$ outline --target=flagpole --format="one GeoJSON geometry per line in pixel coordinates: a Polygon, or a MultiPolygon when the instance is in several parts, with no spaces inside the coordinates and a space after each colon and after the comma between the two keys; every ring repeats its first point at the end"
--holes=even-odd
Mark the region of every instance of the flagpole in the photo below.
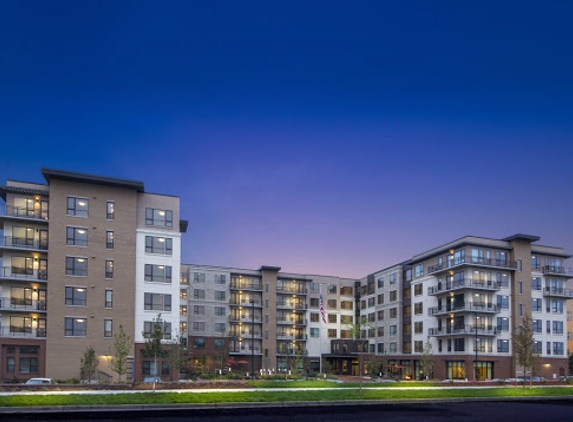
{"type": "MultiPolygon", "coordinates": [[[[322,334],[323,336],[322,329],[322,325],[320,322],[319,328],[320,326],[319,333],[320,333],[319,340],[319,375],[322,374],[322,334]]],[[[319,289],[320,301],[322,301],[322,283],[319,284],[319,289]]]]}

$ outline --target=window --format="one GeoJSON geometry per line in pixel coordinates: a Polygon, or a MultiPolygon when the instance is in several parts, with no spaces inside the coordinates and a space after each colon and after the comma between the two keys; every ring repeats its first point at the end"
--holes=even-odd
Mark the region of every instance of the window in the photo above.
{"type": "Polygon", "coordinates": [[[327,287],[327,293],[330,294],[337,294],[337,288],[336,284],[329,284],[327,287]]]}
{"type": "Polygon", "coordinates": [[[353,296],[353,288],[349,286],[341,286],[340,289],[340,295],[345,296],[353,296]]]}
{"type": "Polygon", "coordinates": [[[353,302],[351,301],[346,301],[342,300],[340,306],[341,304],[340,309],[345,310],[353,310],[353,302]]]}
{"type": "Polygon", "coordinates": [[[311,313],[310,316],[310,321],[313,322],[319,322],[319,314],[317,313],[311,313]]]}
{"type": "Polygon", "coordinates": [[[194,305],[193,310],[194,308],[194,315],[205,315],[205,306],[203,305],[194,305]]]}
{"type": "Polygon", "coordinates": [[[377,336],[379,337],[383,337],[385,334],[385,327],[383,326],[377,328],[377,336]]]}
{"type": "Polygon", "coordinates": [[[84,217],[88,217],[88,210],[89,202],[87,198],[73,197],[67,197],[67,216],[84,217]]]}
{"type": "Polygon", "coordinates": [[[170,210],[155,209],[151,208],[146,208],[146,225],[160,226],[165,227],[173,227],[173,212],[170,210]]]}
{"type": "Polygon", "coordinates": [[[419,315],[423,314],[423,302],[419,302],[414,304],[414,313],[415,315],[419,315]]]}
{"type": "Polygon", "coordinates": [[[114,249],[114,231],[106,231],[106,249],[110,250],[114,249]]]}
{"type": "Polygon", "coordinates": [[[384,304],[384,294],[379,294],[377,297],[377,304],[379,305],[384,304]]]}
{"type": "Polygon", "coordinates": [[[115,202],[113,201],[107,201],[106,206],[106,217],[108,220],[112,220],[115,219],[115,202]]]}
{"type": "Polygon", "coordinates": [[[391,284],[395,284],[397,281],[398,277],[397,273],[393,273],[389,275],[389,283],[391,284]]]}
{"type": "Polygon", "coordinates": [[[348,325],[353,323],[353,317],[349,315],[341,315],[341,324],[343,324],[348,325]]]}
{"type": "Polygon", "coordinates": [[[553,321],[553,333],[556,334],[563,334],[563,322],[561,321],[553,321]]]}
{"type": "Polygon", "coordinates": [[[552,312],[558,314],[563,314],[564,305],[564,301],[562,300],[555,300],[555,298],[552,302],[552,312]]]}
{"type": "Polygon", "coordinates": [[[180,289],[180,299],[185,300],[186,300],[188,296],[187,293],[187,289],[180,289]]]}
{"type": "Polygon", "coordinates": [[[337,300],[333,299],[328,299],[327,302],[327,309],[337,309],[337,300]]]}
{"type": "Polygon", "coordinates": [[[520,303],[518,305],[518,316],[523,316],[523,305],[524,304],[520,303]]]}
{"type": "Polygon", "coordinates": [[[389,345],[389,353],[396,353],[397,351],[397,343],[395,342],[391,342],[389,345]]]}
{"type": "Polygon", "coordinates": [[[215,332],[221,333],[225,332],[226,328],[226,323],[215,323],[215,332]]]}
{"type": "Polygon", "coordinates": [[[539,277],[533,277],[532,280],[532,290],[541,290],[542,288],[541,278],[539,277]]]}
{"type": "Polygon", "coordinates": [[[65,304],[69,306],[86,306],[87,296],[87,289],[84,287],[75,287],[65,286],[65,304]]]}
{"type": "Polygon", "coordinates": [[[171,238],[150,236],[145,236],[145,253],[151,253],[167,255],[173,255],[173,239],[171,238]]]}
{"type": "Polygon", "coordinates": [[[370,297],[372,298],[368,298],[368,307],[371,307],[375,306],[376,302],[375,304],[376,298],[374,297],[370,297]]]}
{"type": "Polygon", "coordinates": [[[151,334],[157,325],[159,326],[163,334],[163,339],[167,339],[167,340],[171,339],[171,323],[163,321],[160,325],[155,321],[144,321],[144,325],[143,338],[150,338],[151,334]]]}
{"type": "Polygon", "coordinates": [[[319,328],[311,328],[310,331],[310,336],[313,338],[318,338],[319,336],[319,328]]]}
{"type": "Polygon", "coordinates": [[[180,305],[180,315],[185,316],[188,314],[188,307],[185,305],[180,305]]]}
{"type": "Polygon", "coordinates": [[[531,268],[534,269],[540,269],[540,257],[536,256],[532,256],[531,259],[531,268]]]}
{"type": "Polygon", "coordinates": [[[391,308],[389,311],[389,317],[392,318],[397,318],[397,308],[391,308]]]}
{"type": "Polygon", "coordinates": [[[20,317],[10,316],[10,333],[32,333],[32,317],[20,317]]]}
{"type": "Polygon", "coordinates": [[[423,351],[424,346],[423,345],[423,341],[414,341],[414,352],[417,353],[422,353],[423,351]]]}
{"type": "Polygon", "coordinates": [[[111,319],[105,319],[104,322],[104,337],[106,337],[108,338],[113,336],[113,320],[111,319]]]}
{"type": "Polygon", "coordinates": [[[114,275],[114,261],[112,260],[106,260],[105,263],[105,278],[108,279],[113,279],[114,275]]]}
{"type": "Polygon", "coordinates": [[[73,276],[80,276],[85,277],[87,274],[87,258],[79,257],[66,257],[66,275],[73,276]]]}
{"type": "Polygon", "coordinates": [[[11,294],[10,299],[11,305],[32,305],[32,288],[11,287],[11,294]]]}
{"type": "Polygon", "coordinates": [[[542,312],[542,299],[538,298],[533,298],[532,301],[532,311],[535,312],[542,312]]]}
{"type": "Polygon", "coordinates": [[[205,331],[205,322],[194,322],[193,325],[193,330],[196,331],[205,331]]]}
{"type": "Polygon", "coordinates": [[[505,317],[497,317],[497,330],[500,331],[509,331],[509,318],[505,317]]]}
{"type": "Polygon", "coordinates": [[[193,341],[193,348],[197,349],[201,349],[205,348],[205,339],[200,337],[196,337],[193,341]]]}
{"type": "Polygon", "coordinates": [[[518,281],[518,294],[523,294],[523,283],[520,281],[518,281]]]}
{"type": "Polygon", "coordinates": [[[383,276],[377,279],[377,284],[378,288],[384,288],[384,284],[385,280],[383,276]]]}
{"type": "Polygon", "coordinates": [[[85,337],[87,329],[87,319],[78,317],[65,317],[65,336],[70,337],[85,337]]]}
{"type": "Polygon", "coordinates": [[[20,357],[19,360],[19,372],[22,374],[31,374],[38,373],[38,358],[36,357],[20,357]]]}
{"type": "Polygon", "coordinates": [[[377,313],[377,317],[378,321],[383,321],[385,318],[385,311],[383,310],[379,310],[377,313]]]}
{"type": "Polygon", "coordinates": [[[328,314],[328,323],[337,323],[337,314],[328,314]]]}
{"type": "Polygon", "coordinates": [[[417,264],[414,268],[415,277],[419,277],[423,276],[424,270],[424,265],[422,264],[417,264]]]}
{"type": "Polygon", "coordinates": [[[194,283],[205,283],[206,281],[206,277],[205,273],[201,273],[195,272],[194,275],[194,280],[193,278],[194,283]]]}
{"type": "Polygon", "coordinates": [[[312,308],[318,308],[319,306],[319,299],[317,298],[311,298],[310,301],[310,305],[308,305],[312,308]]]}
{"type": "Polygon", "coordinates": [[[414,287],[414,294],[415,296],[419,296],[423,294],[423,286],[420,282],[420,284],[416,284],[414,287]]]}
{"type": "Polygon", "coordinates": [[[389,300],[392,302],[397,300],[397,291],[395,290],[391,291],[390,290],[390,295],[389,300]]]}
{"type": "Polygon", "coordinates": [[[105,292],[105,308],[113,308],[113,290],[109,289],[106,289],[105,292]]]}
{"type": "Polygon", "coordinates": [[[553,354],[556,355],[563,355],[564,353],[564,343],[560,342],[554,342],[553,345],[553,354]]]}
{"type": "Polygon", "coordinates": [[[541,354],[542,352],[542,342],[540,341],[534,341],[533,344],[533,353],[537,354],[541,354]]]}
{"type": "Polygon", "coordinates": [[[500,309],[509,309],[509,296],[504,296],[498,295],[497,298],[497,307],[500,309]]]}
{"type": "Polygon", "coordinates": [[[335,329],[328,329],[327,336],[328,334],[328,338],[337,338],[337,330],[335,329]]]}
{"type": "Polygon", "coordinates": [[[88,242],[88,232],[87,228],[81,227],[74,227],[68,226],[66,229],[66,241],[67,245],[78,246],[86,247],[88,242]]]}
{"type": "Polygon", "coordinates": [[[215,284],[221,285],[225,285],[226,283],[226,275],[222,274],[223,275],[215,275],[215,284]]]}
{"type": "Polygon", "coordinates": [[[226,292],[224,291],[215,291],[215,300],[221,301],[225,301],[226,299],[226,292]]]}
{"type": "Polygon", "coordinates": [[[172,266],[149,264],[145,264],[145,281],[153,282],[166,283],[172,283],[172,266]]]}
{"type": "Polygon", "coordinates": [[[165,311],[171,311],[171,294],[148,293],[144,293],[144,310],[165,311]]]}
{"type": "Polygon", "coordinates": [[[415,322],[414,325],[414,334],[423,334],[423,322],[415,322]]]}
{"type": "Polygon", "coordinates": [[[215,307],[215,316],[220,316],[218,317],[225,316],[226,314],[226,308],[224,307],[215,307]]]}
{"type": "Polygon", "coordinates": [[[392,337],[393,336],[397,335],[397,325],[390,325],[389,329],[389,333],[392,337]]]}
{"type": "Polygon", "coordinates": [[[15,357],[7,357],[6,362],[6,373],[14,373],[15,371],[15,357]]]}
{"type": "Polygon", "coordinates": [[[193,291],[194,295],[194,299],[205,299],[205,290],[199,289],[194,289],[193,291]]]}
{"type": "Polygon", "coordinates": [[[504,340],[498,339],[497,342],[497,349],[498,353],[509,353],[509,340],[504,340]]]}

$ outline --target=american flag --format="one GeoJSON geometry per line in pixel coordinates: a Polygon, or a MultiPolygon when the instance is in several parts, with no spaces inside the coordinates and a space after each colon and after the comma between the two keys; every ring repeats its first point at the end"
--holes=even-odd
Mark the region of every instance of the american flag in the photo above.
{"type": "Polygon", "coordinates": [[[324,324],[325,323],[326,325],[326,315],[323,302],[322,294],[321,293],[319,301],[321,318],[324,324]]]}

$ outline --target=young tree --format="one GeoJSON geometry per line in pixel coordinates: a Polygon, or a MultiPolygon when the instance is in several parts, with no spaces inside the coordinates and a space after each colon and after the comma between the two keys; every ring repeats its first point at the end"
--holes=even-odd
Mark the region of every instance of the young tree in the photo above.
{"type": "MultiPolygon", "coordinates": [[[[151,332],[146,340],[145,345],[145,353],[149,356],[154,356],[154,372],[153,376],[158,376],[158,357],[162,357],[164,352],[162,342],[164,335],[164,328],[162,319],[160,312],[156,318],[152,327],[151,332]]],[[[143,334],[145,337],[146,335],[144,332],[143,334]]]]}
{"type": "Polygon", "coordinates": [[[374,379],[374,377],[378,375],[380,367],[380,363],[376,356],[372,355],[371,355],[367,361],[366,364],[366,368],[372,380],[374,379]]]}
{"type": "Polygon", "coordinates": [[[434,364],[434,358],[432,346],[429,338],[427,338],[422,354],[420,358],[420,366],[423,373],[426,379],[429,379],[433,372],[434,364]]]}
{"type": "Polygon", "coordinates": [[[522,325],[518,329],[517,333],[514,337],[514,346],[516,359],[517,363],[523,367],[524,384],[523,385],[525,388],[525,377],[528,369],[532,369],[535,355],[534,352],[534,341],[531,317],[529,316],[525,316],[522,321],[522,325]]]}
{"type": "Polygon", "coordinates": [[[363,371],[362,366],[362,353],[364,352],[363,347],[364,345],[360,339],[367,338],[367,333],[368,329],[374,329],[373,324],[369,323],[365,317],[361,317],[356,323],[347,325],[347,329],[349,330],[352,340],[353,339],[358,357],[359,386],[360,391],[362,388],[362,375],[363,371]]]}
{"type": "Polygon", "coordinates": [[[84,379],[87,378],[89,383],[91,383],[94,374],[99,364],[99,360],[96,355],[94,348],[90,345],[85,351],[81,360],[81,370],[84,379]]]}
{"type": "Polygon", "coordinates": [[[572,352],[569,356],[569,375],[573,375],[573,354],[572,352]]]}
{"type": "Polygon", "coordinates": [[[189,350],[186,343],[184,337],[176,336],[169,344],[168,349],[168,360],[171,370],[170,374],[170,378],[172,381],[174,372],[179,377],[180,369],[188,364],[189,356],[189,350]]]}
{"type": "Polygon", "coordinates": [[[122,380],[122,376],[127,372],[127,357],[129,354],[133,343],[130,337],[126,334],[122,325],[119,325],[119,332],[114,335],[113,345],[110,349],[110,353],[111,359],[109,364],[112,370],[118,374],[120,383],[122,380]]]}

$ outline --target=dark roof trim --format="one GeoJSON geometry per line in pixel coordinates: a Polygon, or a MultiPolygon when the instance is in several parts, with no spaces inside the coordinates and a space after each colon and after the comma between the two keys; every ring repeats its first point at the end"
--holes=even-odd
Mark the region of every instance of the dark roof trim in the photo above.
{"type": "Polygon", "coordinates": [[[188,225],[188,221],[186,220],[180,220],[180,225],[179,223],[180,228],[180,232],[182,233],[186,233],[187,231],[188,225]]]}
{"type": "Polygon", "coordinates": [[[531,242],[535,242],[540,240],[540,237],[532,235],[518,233],[511,236],[501,239],[501,240],[509,242],[515,240],[521,239],[522,240],[526,240],[531,242]]]}
{"type": "Polygon", "coordinates": [[[49,191],[21,187],[11,186],[0,186],[0,197],[6,201],[6,193],[11,193],[31,195],[36,196],[49,197],[49,191]]]}
{"type": "Polygon", "coordinates": [[[262,265],[259,269],[259,271],[274,271],[279,272],[281,269],[281,267],[271,266],[262,265]]]}
{"type": "Polygon", "coordinates": [[[73,172],[42,168],[41,171],[45,179],[49,184],[51,179],[67,180],[70,181],[96,184],[129,189],[134,189],[138,192],[144,192],[144,186],[143,182],[124,179],[106,177],[95,175],[73,172]]]}

